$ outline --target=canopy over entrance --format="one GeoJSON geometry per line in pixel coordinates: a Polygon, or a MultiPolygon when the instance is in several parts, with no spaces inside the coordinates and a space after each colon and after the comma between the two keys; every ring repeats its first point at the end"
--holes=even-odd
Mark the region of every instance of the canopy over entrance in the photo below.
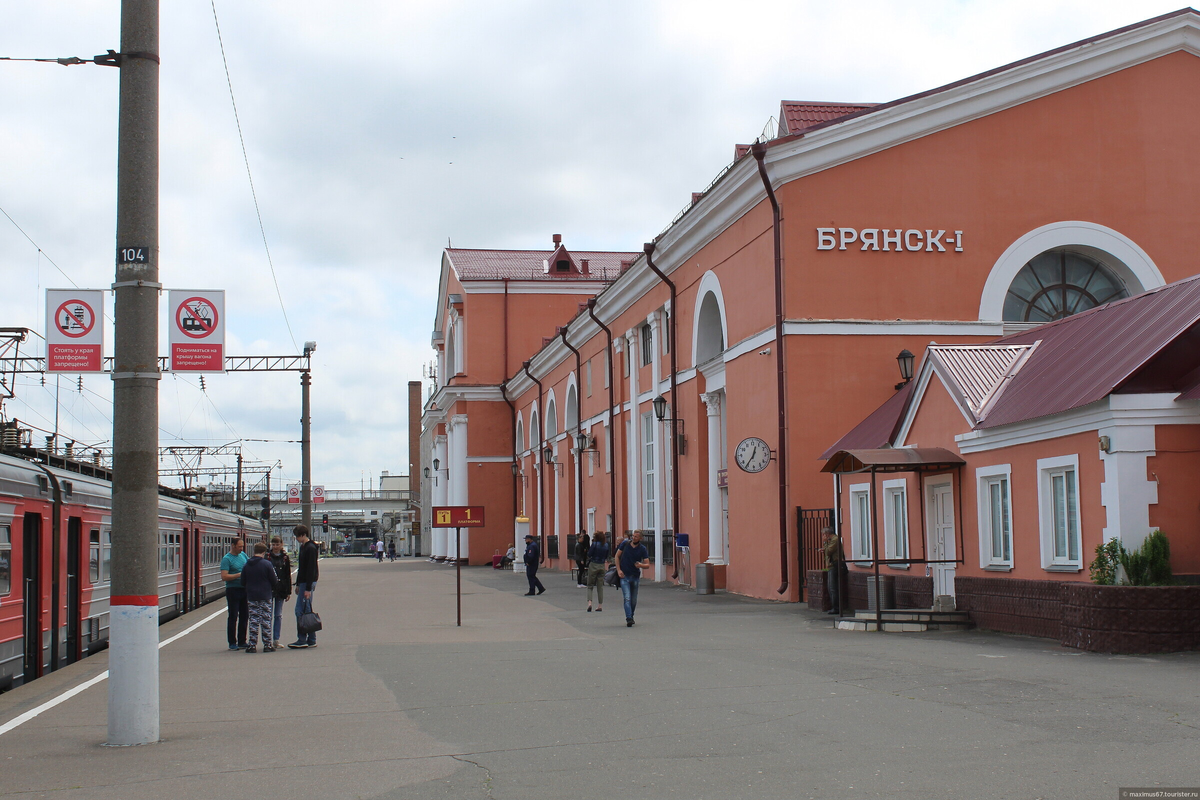
{"type": "Polygon", "coordinates": [[[887,472],[920,472],[943,471],[963,466],[966,462],[959,456],[943,448],[886,448],[874,449],[839,450],[829,458],[822,471],[829,473],[887,472]]]}

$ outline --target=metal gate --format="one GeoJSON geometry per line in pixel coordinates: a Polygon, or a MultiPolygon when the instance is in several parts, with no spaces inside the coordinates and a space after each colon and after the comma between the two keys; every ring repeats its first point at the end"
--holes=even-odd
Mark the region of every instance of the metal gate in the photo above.
{"type": "MultiPolygon", "coordinates": [[[[822,530],[826,527],[834,527],[834,508],[808,509],[797,507],[799,539],[799,560],[801,585],[807,592],[807,578],[809,570],[824,570],[825,565],[822,530]]],[[[801,600],[808,599],[805,594],[801,600]]]]}

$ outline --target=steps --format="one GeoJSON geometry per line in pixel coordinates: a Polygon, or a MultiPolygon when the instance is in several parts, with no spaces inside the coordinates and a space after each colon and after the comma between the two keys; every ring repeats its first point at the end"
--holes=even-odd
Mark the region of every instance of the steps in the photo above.
{"type": "MultiPolygon", "coordinates": [[[[880,614],[883,631],[888,632],[957,631],[968,630],[973,626],[966,611],[942,612],[920,609],[885,609],[880,614]]],[[[859,610],[851,617],[841,617],[836,620],[836,628],[840,630],[861,631],[877,631],[876,612],[868,610],[859,610]]]]}

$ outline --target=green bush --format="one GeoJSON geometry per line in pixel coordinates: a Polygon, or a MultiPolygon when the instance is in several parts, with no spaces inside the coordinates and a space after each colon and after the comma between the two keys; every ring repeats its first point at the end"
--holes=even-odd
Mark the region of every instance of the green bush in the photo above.
{"type": "Polygon", "coordinates": [[[1147,536],[1141,547],[1132,552],[1127,551],[1117,537],[1096,546],[1096,557],[1090,565],[1090,576],[1093,583],[1104,585],[1116,584],[1138,586],[1171,585],[1175,582],[1170,567],[1170,550],[1168,538],[1158,529],[1147,536]]]}

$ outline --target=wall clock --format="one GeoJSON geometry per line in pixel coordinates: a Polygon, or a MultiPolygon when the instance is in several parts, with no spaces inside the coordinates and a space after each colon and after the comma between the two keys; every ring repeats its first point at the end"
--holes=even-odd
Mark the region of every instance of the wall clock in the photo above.
{"type": "Polygon", "coordinates": [[[758,473],[765,469],[772,458],[772,451],[765,441],[757,437],[748,437],[740,442],[735,451],[735,459],[738,466],[744,471],[751,473],[758,473]]]}

